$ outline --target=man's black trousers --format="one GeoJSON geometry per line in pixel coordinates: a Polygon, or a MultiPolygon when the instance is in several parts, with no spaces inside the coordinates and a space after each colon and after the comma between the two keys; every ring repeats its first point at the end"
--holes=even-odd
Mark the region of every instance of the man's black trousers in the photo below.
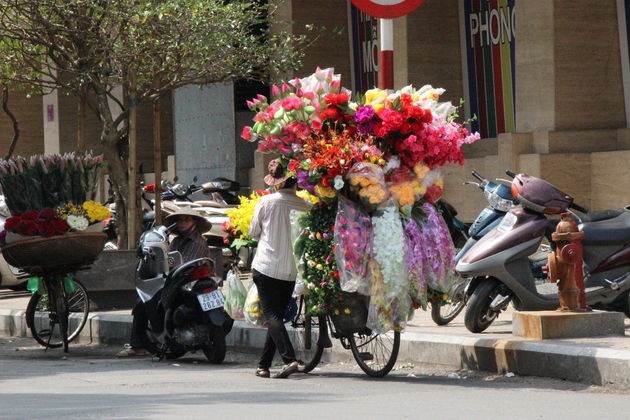
{"type": "Polygon", "coordinates": [[[295,282],[275,279],[253,270],[253,281],[257,287],[264,318],[267,323],[267,334],[263,352],[257,367],[267,369],[271,366],[276,350],[277,349],[284,363],[287,364],[296,360],[295,352],[283,322],[283,316],[293,293],[295,282]]]}

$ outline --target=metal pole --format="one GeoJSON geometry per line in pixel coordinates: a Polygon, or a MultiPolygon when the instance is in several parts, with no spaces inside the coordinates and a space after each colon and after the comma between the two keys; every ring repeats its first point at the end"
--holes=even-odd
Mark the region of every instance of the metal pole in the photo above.
{"type": "Polygon", "coordinates": [[[393,19],[379,19],[380,54],[381,89],[388,90],[394,90],[394,76],[393,69],[394,63],[393,56],[394,58],[393,29],[393,19]]]}

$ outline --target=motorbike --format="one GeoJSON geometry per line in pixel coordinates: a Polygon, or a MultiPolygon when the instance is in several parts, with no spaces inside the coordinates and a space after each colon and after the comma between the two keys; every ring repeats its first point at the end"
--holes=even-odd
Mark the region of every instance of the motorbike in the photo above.
{"type": "Polygon", "coordinates": [[[469,295],[465,316],[465,325],[471,332],[478,333],[486,330],[511,301],[517,310],[551,310],[559,307],[558,288],[553,284],[536,281],[531,269],[529,257],[534,254],[550,229],[548,217],[569,211],[578,223],[579,230],[585,233],[583,244],[585,294],[587,304],[592,308],[604,310],[623,311],[629,316],[630,264],[630,206],[613,210],[591,211],[575,203],[573,198],[542,179],[524,174],[507,173],[512,178],[510,190],[513,198],[520,204],[508,211],[497,226],[480,239],[461,257],[456,266],[457,273],[470,279],[468,290],[469,295]]]}
{"type": "Polygon", "coordinates": [[[147,350],[161,358],[175,359],[187,353],[202,350],[209,361],[217,364],[223,362],[226,352],[226,336],[232,329],[233,321],[224,310],[224,296],[218,288],[220,279],[212,276],[213,261],[208,258],[200,258],[181,264],[181,254],[176,251],[168,252],[168,236],[176,228],[176,224],[169,226],[157,226],[142,234],[137,251],[139,258],[135,279],[136,291],[141,301],[134,309],[134,316],[140,317],[138,323],[142,325],[139,334],[147,350]]]}
{"type": "MultiPolygon", "coordinates": [[[[16,291],[24,288],[24,286],[30,275],[19,268],[9,265],[0,252],[0,287],[7,287],[16,291]]],[[[4,225],[7,218],[12,217],[5,201],[4,195],[0,193],[0,230],[4,230],[4,225]]]]}

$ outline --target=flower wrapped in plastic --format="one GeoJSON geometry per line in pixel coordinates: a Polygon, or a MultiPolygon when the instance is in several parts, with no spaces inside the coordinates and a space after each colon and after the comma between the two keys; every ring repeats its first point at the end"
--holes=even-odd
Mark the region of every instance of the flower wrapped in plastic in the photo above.
{"type": "Polygon", "coordinates": [[[455,251],[447,226],[439,213],[433,205],[429,203],[424,203],[421,207],[427,217],[416,220],[422,233],[418,239],[420,244],[415,248],[420,254],[419,258],[422,258],[423,262],[424,277],[430,294],[431,291],[443,294],[447,293],[456,277],[453,272],[455,251]]]}
{"type": "Polygon", "coordinates": [[[387,204],[379,208],[372,218],[372,226],[373,230],[372,241],[372,254],[374,259],[379,264],[383,276],[383,280],[389,287],[390,292],[397,295],[403,293],[407,293],[408,284],[405,263],[405,246],[403,229],[399,214],[398,208],[394,200],[390,199],[387,204]]]}
{"type": "Polygon", "coordinates": [[[368,211],[374,211],[379,204],[387,200],[390,195],[386,185],[382,168],[375,164],[364,162],[357,162],[350,170],[347,175],[350,185],[350,191],[353,192],[364,205],[368,211]]]}
{"type": "Polygon", "coordinates": [[[423,248],[422,250],[423,243],[422,232],[415,220],[411,218],[406,218],[404,226],[404,235],[407,252],[405,258],[409,284],[409,295],[415,307],[421,307],[426,310],[428,301],[427,294],[427,287],[424,266],[425,262],[423,248]]]}
{"type": "Polygon", "coordinates": [[[370,301],[368,307],[368,314],[366,326],[374,332],[380,334],[392,330],[401,331],[412,314],[411,300],[406,293],[400,294],[396,292],[392,284],[386,283],[382,273],[380,265],[374,260],[370,260],[368,268],[370,275],[370,301]]]}
{"type": "Polygon", "coordinates": [[[370,257],[372,238],[372,226],[370,217],[354,203],[341,195],[338,204],[338,208],[334,230],[334,240],[336,244],[334,252],[338,267],[340,287],[345,292],[356,292],[363,295],[369,295],[370,289],[367,272],[367,267],[370,257]]]}

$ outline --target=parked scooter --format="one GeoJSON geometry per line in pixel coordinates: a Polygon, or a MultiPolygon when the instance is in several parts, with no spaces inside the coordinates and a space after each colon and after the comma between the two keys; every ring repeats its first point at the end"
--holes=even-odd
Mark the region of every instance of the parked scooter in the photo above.
{"type": "Polygon", "coordinates": [[[146,314],[146,328],[138,332],[148,350],[161,358],[175,359],[189,352],[202,350],[211,363],[221,363],[224,359],[226,351],[226,336],[231,330],[233,321],[224,310],[224,296],[218,288],[220,280],[211,276],[213,263],[209,258],[200,258],[181,264],[181,253],[174,251],[168,252],[168,236],[176,227],[176,223],[169,227],[157,226],[142,234],[139,242],[138,253],[140,260],[137,267],[135,284],[144,311],[134,307],[135,316],[146,314]]]}
{"type": "MultiPolygon", "coordinates": [[[[455,258],[455,264],[480,239],[498,225],[507,212],[518,203],[513,198],[509,187],[505,184],[493,182],[483,177],[474,170],[472,174],[479,182],[466,181],[464,185],[473,185],[481,189],[488,204],[479,214],[467,231],[467,241],[460,248],[455,258]]],[[[446,325],[456,318],[464,308],[468,297],[467,288],[469,283],[466,278],[454,282],[449,293],[449,303],[444,305],[432,305],[431,310],[432,319],[438,325],[446,325]]],[[[550,249],[548,245],[542,245],[535,258],[530,258],[530,265],[535,278],[539,281],[545,280],[546,276],[542,269],[546,262],[546,253],[550,249]]],[[[555,228],[555,221],[551,225],[555,228]]]]}
{"type": "Polygon", "coordinates": [[[630,206],[621,209],[590,212],[573,202],[573,198],[541,179],[524,174],[516,174],[506,171],[513,179],[511,186],[512,195],[520,205],[509,211],[502,219],[498,226],[486,234],[465,253],[456,266],[456,271],[461,275],[470,278],[469,295],[465,317],[465,325],[472,332],[478,333],[488,328],[501,311],[505,310],[511,301],[518,310],[550,310],[559,307],[557,288],[554,284],[537,282],[530,268],[529,256],[535,253],[550,227],[546,215],[556,215],[571,209],[581,231],[585,232],[584,247],[584,272],[587,304],[596,309],[624,311],[630,316],[628,297],[630,287],[630,206]]]}

